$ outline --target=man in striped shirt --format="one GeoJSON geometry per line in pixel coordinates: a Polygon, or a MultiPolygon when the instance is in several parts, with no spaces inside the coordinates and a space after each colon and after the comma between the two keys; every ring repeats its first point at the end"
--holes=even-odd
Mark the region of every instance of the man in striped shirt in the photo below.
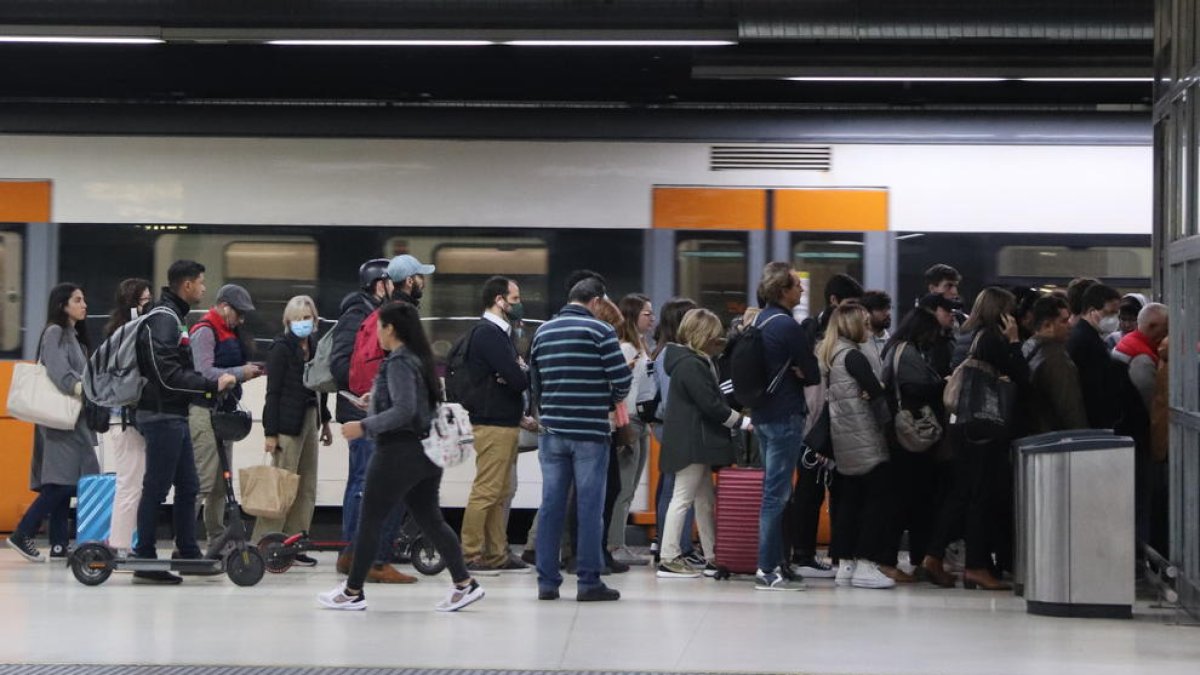
{"type": "Polygon", "coordinates": [[[532,393],[544,431],[539,440],[539,458],[544,482],[536,544],[539,600],[556,600],[563,580],[557,563],[570,485],[575,484],[578,520],[578,601],[619,600],[619,592],[604,585],[599,578],[602,567],[602,518],[611,435],[609,414],[616,402],[623,400],[631,388],[632,374],[620,350],[617,337],[612,326],[595,318],[594,309],[607,296],[603,279],[588,276],[571,287],[566,307],[539,329],[533,340],[530,366],[532,393]]]}

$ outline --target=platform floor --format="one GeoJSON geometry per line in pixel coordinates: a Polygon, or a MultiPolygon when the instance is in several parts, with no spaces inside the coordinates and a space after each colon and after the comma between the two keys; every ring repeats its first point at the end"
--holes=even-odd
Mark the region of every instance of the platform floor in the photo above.
{"type": "MultiPolygon", "coordinates": [[[[811,580],[808,592],[756,592],[749,581],[657,580],[648,566],[605,578],[624,595],[617,603],[577,604],[572,579],[557,602],[538,602],[533,574],[482,578],[488,597],[461,613],[443,614],[432,611],[450,582],[445,575],[407,586],[368,586],[369,610],[358,614],[319,609],[313,596],[337,583],[332,554],[319,554],[320,566],[267,576],[256,588],[238,588],[223,577],[189,578],[179,587],[135,586],[120,572],[101,587],[82,587],[63,565],[29,564],[8,549],[0,550],[0,664],[101,664],[291,666],[586,671],[821,673],[1200,673],[1200,630],[1177,612],[1141,604],[1133,621],[1052,619],[1026,615],[1023,601],[1008,594],[916,585],[888,591],[835,588],[831,581],[811,580]]],[[[25,668],[2,668],[0,673],[35,672],[25,668]]]]}

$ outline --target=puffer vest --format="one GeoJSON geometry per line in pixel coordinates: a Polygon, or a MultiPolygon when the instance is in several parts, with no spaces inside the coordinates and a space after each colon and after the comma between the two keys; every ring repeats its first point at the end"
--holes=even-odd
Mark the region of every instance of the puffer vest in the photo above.
{"type": "Polygon", "coordinates": [[[826,399],[829,403],[832,444],[838,472],[850,476],[864,475],[889,458],[886,441],[872,411],[870,402],[862,398],[862,388],[845,368],[845,360],[850,351],[858,347],[843,339],[839,344],[833,356],[828,376],[826,399]]]}

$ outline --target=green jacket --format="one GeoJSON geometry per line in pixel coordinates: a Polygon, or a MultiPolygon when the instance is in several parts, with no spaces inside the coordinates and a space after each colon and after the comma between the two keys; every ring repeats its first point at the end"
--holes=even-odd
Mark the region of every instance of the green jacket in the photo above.
{"type": "Polygon", "coordinates": [[[742,416],[728,406],[720,391],[716,372],[710,360],[686,347],[672,343],[667,345],[664,360],[666,372],[670,379],[669,397],[671,402],[665,414],[660,457],[660,470],[673,473],[697,463],[715,466],[733,465],[735,454],[733,433],[741,424],[742,416]]]}

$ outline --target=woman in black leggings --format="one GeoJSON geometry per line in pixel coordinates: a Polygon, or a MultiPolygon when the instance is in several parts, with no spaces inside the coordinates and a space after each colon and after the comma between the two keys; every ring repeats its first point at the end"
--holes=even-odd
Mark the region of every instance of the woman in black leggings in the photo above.
{"type": "Polygon", "coordinates": [[[368,435],[375,439],[377,446],[368,466],[361,510],[361,520],[349,578],[331,591],[319,595],[318,600],[325,607],[343,610],[365,610],[366,606],[363,584],[377,549],[381,524],[396,504],[403,499],[414,519],[448,564],[454,583],[444,600],[435,607],[439,611],[456,611],[482,598],[485,592],[467,571],[459,542],[453,530],[446,524],[440,511],[439,492],[443,470],[426,456],[420,439],[427,435],[436,404],[442,398],[429,343],[420,325],[417,310],[408,303],[394,301],[379,311],[378,337],[381,347],[388,353],[375,380],[370,397],[368,418],[343,424],[343,434],[349,441],[368,435]]]}

